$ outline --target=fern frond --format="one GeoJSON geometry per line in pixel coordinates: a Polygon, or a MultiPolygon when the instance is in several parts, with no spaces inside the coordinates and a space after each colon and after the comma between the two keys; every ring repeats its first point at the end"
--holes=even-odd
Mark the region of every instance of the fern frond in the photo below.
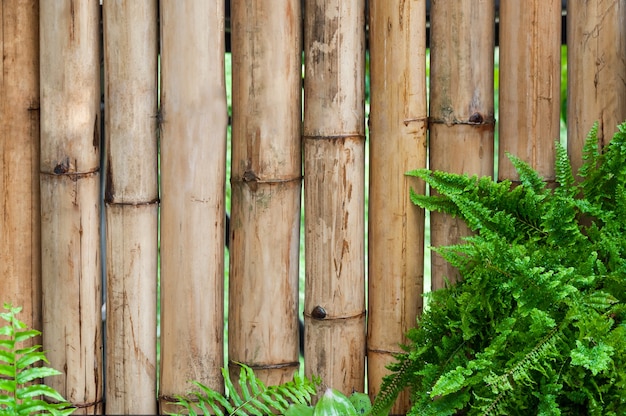
{"type": "Polygon", "coordinates": [[[557,141],[555,143],[556,152],[555,173],[556,182],[561,186],[556,188],[555,193],[564,197],[574,197],[578,191],[575,186],[575,182],[570,161],[567,154],[567,150],[557,141]]]}
{"type": "Polygon", "coordinates": [[[4,308],[9,312],[0,313],[0,317],[8,323],[0,329],[0,336],[6,337],[0,340],[0,384],[0,414],[30,415],[43,413],[48,414],[69,415],[76,410],[54,389],[44,384],[28,384],[34,381],[47,377],[62,374],[58,371],[45,366],[35,366],[39,363],[47,363],[48,361],[45,355],[41,350],[41,345],[34,345],[18,349],[18,345],[40,335],[39,331],[31,329],[26,329],[26,325],[17,318],[17,314],[21,311],[21,307],[14,307],[9,304],[4,304],[4,308]],[[58,403],[49,403],[41,399],[42,397],[58,403]]]}
{"type": "Polygon", "coordinates": [[[457,245],[434,248],[461,273],[462,279],[446,288],[429,294],[429,307],[418,320],[418,326],[407,333],[406,353],[399,356],[374,403],[375,414],[384,414],[404,387],[411,389],[412,415],[493,414],[521,415],[534,414],[538,409],[546,414],[626,414],[626,278],[626,122],[601,153],[598,149],[596,124],[586,140],[584,165],[577,174],[582,178],[578,185],[574,179],[566,150],[556,143],[555,173],[559,188],[551,189],[529,165],[514,157],[510,159],[520,175],[521,186],[512,187],[510,182],[495,183],[488,177],[480,178],[419,170],[409,173],[424,179],[435,191],[432,196],[411,194],[411,200],[419,206],[459,216],[478,232],[457,245]]]}
{"type": "Polygon", "coordinates": [[[507,156],[510,160],[518,173],[521,184],[535,193],[540,194],[544,193],[546,189],[546,184],[543,179],[529,164],[517,157],[507,152],[507,156]]]}
{"type": "Polygon", "coordinates": [[[293,380],[279,385],[271,386],[265,386],[262,381],[258,379],[251,368],[242,363],[236,363],[240,368],[238,389],[234,383],[227,368],[221,369],[226,393],[222,394],[198,382],[192,382],[200,390],[191,393],[190,397],[176,396],[177,401],[171,404],[181,406],[190,414],[196,414],[195,408],[200,408],[205,415],[208,411],[217,415],[225,415],[224,411],[229,415],[267,415],[275,412],[284,413],[291,404],[298,404],[309,405],[317,391],[317,387],[320,383],[320,379],[310,379],[296,375],[293,380]]]}
{"type": "Polygon", "coordinates": [[[599,155],[597,131],[598,133],[598,123],[596,120],[585,139],[585,143],[583,147],[583,163],[577,175],[585,179],[588,175],[597,168],[599,155]]]}

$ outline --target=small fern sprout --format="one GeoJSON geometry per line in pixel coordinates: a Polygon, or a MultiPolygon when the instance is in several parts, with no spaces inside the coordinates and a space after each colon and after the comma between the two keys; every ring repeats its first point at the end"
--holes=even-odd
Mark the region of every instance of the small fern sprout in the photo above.
{"type": "Polygon", "coordinates": [[[5,303],[4,308],[8,311],[0,314],[0,318],[6,321],[7,325],[0,327],[0,414],[5,415],[18,416],[35,414],[56,415],[69,415],[76,410],[55,390],[45,384],[36,384],[36,380],[61,374],[60,372],[48,367],[34,365],[41,362],[49,363],[41,349],[41,345],[22,347],[23,343],[42,334],[38,330],[26,329],[26,325],[17,318],[17,314],[21,311],[21,307],[15,307],[5,303]],[[42,397],[52,401],[43,400],[42,397]]]}

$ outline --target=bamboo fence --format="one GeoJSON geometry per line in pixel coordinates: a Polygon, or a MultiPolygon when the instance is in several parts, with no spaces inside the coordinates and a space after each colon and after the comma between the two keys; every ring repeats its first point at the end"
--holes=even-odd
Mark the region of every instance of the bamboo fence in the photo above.
{"type": "MultiPolygon", "coordinates": [[[[431,14],[430,116],[429,121],[430,143],[430,169],[484,176],[492,176],[494,171],[494,38],[494,0],[475,1],[471,0],[454,1],[448,0],[432,1],[431,14]]],[[[469,228],[460,220],[434,211],[430,219],[431,243],[435,247],[460,243],[460,238],[469,234],[469,228]]],[[[431,286],[433,291],[445,287],[446,280],[452,282],[458,278],[458,272],[433,251],[431,286]]]]}
{"type": "Polygon", "coordinates": [[[499,180],[507,179],[517,181],[518,177],[513,165],[506,156],[507,152],[527,161],[549,184],[554,182],[554,170],[555,142],[559,138],[560,128],[561,2],[556,0],[521,2],[514,0],[502,0],[500,7],[500,43],[499,146],[499,180]]]}
{"type": "Polygon", "coordinates": [[[31,327],[41,328],[41,256],[39,169],[39,106],[39,9],[18,0],[3,2],[0,11],[0,23],[3,29],[0,33],[3,57],[0,74],[0,190],[3,199],[0,205],[0,292],[3,296],[0,303],[8,302],[24,308],[19,318],[31,327]]]}
{"type": "Polygon", "coordinates": [[[106,411],[111,414],[156,414],[156,383],[157,263],[158,184],[157,161],[157,54],[157,0],[128,1],[107,1],[103,5],[104,58],[106,118],[105,122],[106,158],[106,253],[107,289],[106,344],[106,411]]]}
{"type": "Polygon", "coordinates": [[[162,0],[160,4],[161,40],[161,88],[160,111],[156,119],[161,132],[161,323],[160,412],[175,411],[169,404],[175,394],[183,395],[192,388],[191,381],[195,380],[219,390],[222,378],[220,369],[223,365],[224,275],[224,231],[225,203],[224,199],[227,113],[224,74],[223,2],[162,0]]]}
{"type": "Polygon", "coordinates": [[[568,56],[567,61],[567,114],[568,128],[567,135],[568,151],[575,173],[582,164],[582,150],[586,137],[594,122],[598,121],[598,145],[603,146],[608,143],[616,131],[616,126],[626,119],[626,95],[624,94],[626,73],[626,0],[611,0],[607,1],[568,1],[567,20],[568,56]]]}
{"type": "Polygon", "coordinates": [[[353,391],[363,391],[365,362],[365,291],[364,222],[364,165],[365,143],[364,89],[365,83],[365,13],[364,0],[315,0],[306,5],[304,23],[304,55],[305,59],[303,143],[304,155],[305,277],[305,375],[319,375],[329,385],[347,394],[353,391]]]}
{"type": "MultiPolygon", "coordinates": [[[[232,208],[230,245],[229,318],[229,362],[241,362],[253,368],[264,383],[277,383],[290,380],[298,369],[298,297],[301,167],[301,28],[300,0],[267,0],[260,2],[232,1],[232,164],[231,168],[232,208]]],[[[240,371],[233,366],[234,377],[240,371]]]]}
{"type": "Polygon", "coordinates": [[[40,2],[40,78],[41,104],[40,141],[41,243],[43,340],[51,366],[62,371],[62,376],[49,379],[49,384],[86,414],[101,412],[103,407],[101,313],[99,199],[100,103],[99,10],[97,2],[77,2],[61,0],[40,2]]]}
{"type": "MultiPolygon", "coordinates": [[[[406,342],[404,335],[408,329],[414,327],[423,306],[422,295],[424,285],[424,213],[407,198],[410,188],[423,193],[425,185],[405,175],[406,171],[426,166],[427,106],[426,102],[425,7],[423,2],[394,1],[372,1],[370,11],[370,100],[369,135],[370,141],[368,235],[369,256],[367,360],[368,392],[373,397],[378,393],[382,377],[388,373],[386,366],[393,361],[393,354],[402,352],[398,342],[406,342]]],[[[404,393],[390,412],[394,414],[406,413],[409,407],[409,397],[404,393]]]]}
{"type": "MultiPolygon", "coordinates": [[[[0,286],[1,300],[25,307],[21,319],[41,330],[50,365],[63,373],[46,381],[80,408],[77,414],[172,412],[178,410],[168,402],[191,391],[193,379],[223,392],[221,368],[236,361],[250,365],[267,385],[287,380],[299,369],[298,344],[299,261],[302,183],[304,187],[305,290],[305,372],[346,393],[365,388],[375,397],[388,364],[421,310],[424,285],[424,213],[408,202],[409,188],[425,193],[425,184],[403,175],[406,171],[426,166],[428,153],[431,168],[481,175],[494,175],[494,20],[499,17],[499,81],[497,179],[519,180],[505,156],[507,151],[529,162],[552,184],[555,140],[559,138],[562,3],[556,0],[500,1],[499,16],[494,13],[494,0],[431,0],[430,91],[426,80],[426,1],[348,0],[296,0],[232,0],[232,166],[226,166],[227,103],[224,64],[224,1],[105,0],[102,15],[97,1],[45,0],[3,0],[0,8],[2,59],[0,75],[0,286]],[[226,363],[224,347],[224,234],[226,170],[230,167],[232,179],[229,285],[229,339],[226,363]],[[105,345],[102,340],[100,214],[101,174],[105,171],[107,317],[105,345]],[[370,71],[369,195],[366,191],[366,99],[367,63],[370,71]],[[105,166],[102,162],[100,94],[105,91],[105,166]],[[160,339],[157,326],[158,278],[161,282],[160,339]],[[101,35],[104,39],[104,78],[100,76],[101,35]]],[[[567,2],[567,144],[575,167],[579,166],[582,142],[593,122],[599,120],[600,144],[605,144],[626,115],[626,0],[567,2]]],[[[451,218],[433,215],[430,226],[433,245],[454,243],[468,231],[451,218]]],[[[438,288],[456,272],[433,257],[431,286],[438,288]]],[[[390,413],[401,415],[410,407],[405,393],[390,413]]]]}

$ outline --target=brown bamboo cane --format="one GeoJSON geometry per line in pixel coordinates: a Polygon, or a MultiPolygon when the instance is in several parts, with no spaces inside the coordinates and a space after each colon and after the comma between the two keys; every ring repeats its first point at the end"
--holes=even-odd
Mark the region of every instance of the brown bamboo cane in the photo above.
{"type": "Polygon", "coordinates": [[[505,153],[510,153],[529,163],[549,183],[554,183],[554,144],[560,134],[560,80],[561,4],[560,0],[531,0],[523,2],[515,0],[502,0],[500,6],[500,32],[499,133],[499,179],[518,180],[518,175],[505,153]]]}
{"type": "Polygon", "coordinates": [[[567,101],[568,151],[574,172],[578,171],[583,162],[582,151],[588,133],[594,122],[598,121],[598,146],[605,146],[617,130],[616,126],[626,119],[626,85],[623,78],[626,73],[626,4],[625,0],[598,1],[594,0],[585,2],[575,1],[568,2],[567,15],[568,70],[567,101]]]}
{"type": "Polygon", "coordinates": [[[220,370],[224,363],[223,330],[224,308],[223,290],[224,278],[224,202],[227,113],[224,74],[224,3],[220,1],[190,1],[162,0],[160,4],[161,36],[161,151],[161,352],[160,412],[180,410],[168,405],[174,394],[185,395],[192,387],[190,380],[196,380],[216,390],[224,389],[220,370]]]}
{"type": "Polygon", "coordinates": [[[78,413],[102,413],[102,365],[99,203],[100,97],[99,34],[99,2],[77,2],[66,0],[40,1],[41,151],[40,160],[43,317],[43,344],[52,367],[62,371],[61,375],[46,382],[79,408],[78,413]]]}
{"type": "MultiPolygon", "coordinates": [[[[494,162],[494,34],[495,30],[494,11],[494,2],[490,0],[477,1],[471,0],[438,0],[432,2],[431,15],[430,162],[430,169],[463,174],[483,176],[493,176],[494,162]]],[[[430,216],[431,232],[431,245],[435,247],[458,244],[461,238],[471,233],[462,220],[434,211],[430,216]]],[[[432,291],[446,286],[446,279],[452,282],[459,278],[458,271],[450,265],[437,252],[432,252],[431,277],[432,291]]]]}
{"type": "Polygon", "coordinates": [[[158,201],[157,150],[157,56],[158,52],[157,1],[149,0],[127,2],[107,0],[103,5],[106,119],[105,123],[107,163],[105,200],[106,204],[107,277],[106,362],[106,409],[108,414],[156,414],[156,320],[158,201]]]}
{"type": "Polygon", "coordinates": [[[361,0],[316,0],[308,3],[306,8],[304,38],[305,62],[305,88],[303,142],[304,153],[305,247],[306,274],[305,297],[305,374],[320,376],[326,384],[347,394],[353,391],[362,391],[364,386],[365,343],[364,246],[364,122],[365,2],[361,0]]]}
{"type": "Polygon", "coordinates": [[[301,166],[301,12],[300,0],[265,0],[261,2],[240,0],[232,2],[232,89],[233,93],[232,156],[232,204],[229,285],[229,359],[233,376],[239,374],[239,368],[231,366],[234,360],[251,366],[265,384],[275,384],[290,380],[298,367],[298,290],[301,166]]]}
{"type": "MultiPolygon", "coordinates": [[[[425,185],[404,174],[409,170],[426,167],[426,140],[427,124],[425,34],[426,30],[425,1],[411,2],[379,0],[370,0],[369,40],[370,50],[371,103],[369,121],[370,152],[369,167],[370,171],[368,226],[369,268],[367,362],[369,395],[373,398],[378,394],[383,377],[390,373],[385,367],[394,361],[393,354],[403,352],[399,345],[407,341],[405,333],[416,324],[416,317],[421,313],[424,272],[424,211],[412,204],[408,196],[410,188],[424,194],[425,185]]],[[[390,414],[406,414],[410,408],[408,393],[404,393],[397,400],[390,414]]]]}
{"type": "Polygon", "coordinates": [[[3,2],[0,12],[0,21],[3,29],[0,33],[0,43],[3,53],[2,70],[0,74],[0,134],[0,192],[2,199],[0,206],[0,290],[3,295],[2,301],[23,308],[18,318],[31,328],[41,329],[41,269],[39,165],[39,9],[26,2],[13,0],[3,2]]]}

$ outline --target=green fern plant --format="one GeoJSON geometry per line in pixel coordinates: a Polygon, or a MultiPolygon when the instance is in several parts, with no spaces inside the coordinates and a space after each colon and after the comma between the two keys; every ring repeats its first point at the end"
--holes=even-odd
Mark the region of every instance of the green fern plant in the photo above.
{"type": "Polygon", "coordinates": [[[0,317],[8,323],[0,329],[0,415],[5,416],[40,414],[59,415],[69,415],[75,410],[56,390],[44,384],[34,384],[36,380],[47,377],[62,374],[56,370],[48,367],[34,365],[43,362],[48,362],[40,345],[36,345],[20,348],[20,344],[42,334],[34,329],[27,329],[25,324],[15,317],[22,309],[5,303],[4,307],[8,312],[0,313],[0,317]],[[50,403],[42,399],[42,397],[55,401],[57,403],[50,403]]]}
{"type": "Polygon", "coordinates": [[[412,202],[422,207],[462,218],[476,233],[459,245],[435,248],[446,260],[460,270],[462,281],[430,294],[429,309],[419,318],[417,327],[408,332],[409,343],[391,366],[392,374],[385,379],[373,406],[372,415],[387,414],[400,391],[410,388],[412,403],[410,415],[626,415],[626,122],[603,152],[598,151],[597,125],[590,131],[584,150],[584,164],[575,180],[565,149],[558,144],[555,168],[557,187],[553,189],[528,165],[516,157],[509,156],[518,171],[521,184],[515,187],[508,181],[497,183],[488,178],[479,178],[421,169],[408,174],[425,180],[438,194],[427,196],[411,193],[412,202]]]}
{"type": "Polygon", "coordinates": [[[244,364],[238,363],[240,367],[238,390],[230,377],[228,369],[221,369],[225,386],[225,394],[216,391],[196,381],[192,382],[200,390],[190,393],[189,397],[176,396],[177,400],[174,404],[182,407],[190,415],[197,415],[198,409],[204,414],[227,415],[268,415],[277,412],[283,414],[294,405],[310,406],[312,398],[317,394],[317,387],[321,382],[317,379],[311,380],[296,374],[293,380],[276,386],[266,386],[257,378],[252,369],[244,364]]]}

